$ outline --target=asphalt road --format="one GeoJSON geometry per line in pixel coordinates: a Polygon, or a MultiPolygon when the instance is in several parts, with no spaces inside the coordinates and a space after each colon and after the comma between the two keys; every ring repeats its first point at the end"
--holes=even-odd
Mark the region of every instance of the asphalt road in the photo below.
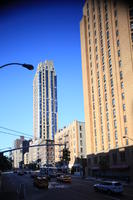
{"type": "Polygon", "coordinates": [[[2,191],[0,194],[0,200],[18,200],[22,199],[27,200],[75,200],[105,200],[132,200],[133,198],[133,188],[130,186],[125,186],[123,195],[109,195],[105,193],[95,192],[93,188],[94,181],[85,180],[85,179],[76,178],[72,177],[72,183],[70,184],[62,184],[56,183],[55,179],[51,180],[51,181],[49,185],[49,189],[39,189],[34,186],[33,185],[33,180],[30,176],[29,174],[22,176],[17,175],[17,174],[10,173],[8,174],[4,174],[2,178],[2,191]]]}

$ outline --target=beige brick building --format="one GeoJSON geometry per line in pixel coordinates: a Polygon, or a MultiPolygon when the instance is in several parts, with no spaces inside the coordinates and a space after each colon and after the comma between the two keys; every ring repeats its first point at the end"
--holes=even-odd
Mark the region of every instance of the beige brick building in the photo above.
{"type": "MultiPolygon", "coordinates": [[[[75,120],[69,125],[58,131],[55,135],[55,144],[65,144],[66,142],[66,148],[68,148],[70,152],[70,159],[69,166],[70,168],[74,165],[76,157],[81,158],[85,158],[86,156],[85,136],[85,124],[84,122],[80,122],[75,120]]],[[[64,146],[65,145],[60,146],[56,145],[55,148],[55,161],[56,163],[60,161],[61,161],[62,154],[64,146]]]]}
{"type": "Polygon", "coordinates": [[[86,0],[83,10],[83,16],[80,23],[81,46],[82,66],[84,101],[85,118],[86,138],[86,150],[87,154],[96,154],[102,152],[107,152],[112,149],[133,145],[133,141],[128,138],[133,138],[133,11],[132,7],[125,3],[127,1],[86,0]],[[126,139],[122,137],[126,135],[126,139]]]}

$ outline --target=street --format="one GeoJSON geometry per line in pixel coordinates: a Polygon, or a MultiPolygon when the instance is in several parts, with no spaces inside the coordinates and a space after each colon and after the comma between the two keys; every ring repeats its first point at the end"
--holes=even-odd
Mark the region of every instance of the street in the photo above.
{"type": "Polygon", "coordinates": [[[95,192],[93,188],[93,183],[94,185],[95,181],[83,179],[75,177],[72,178],[72,182],[73,183],[69,184],[56,183],[55,179],[52,179],[49,184],[49,188],[47,189],[42,189],[36,188],[33,184],[33,180],[30,175],[31,174],[26,174],[22,176],[13,173],[10,173],[2,175],[2,191],[0,194],[0,200],[9,200],[7,199],[14,200],[24,199],[27,200],[43,200],[45,199],[50,200],[55,199],[62,200],[87,200],[91,199],[96,200],[125,200],[132,200],[133,198],[133,191],[131,186],[125,186],[124,189],[124,193],[121,195],[109,195],[105,193],[95,192]]]}

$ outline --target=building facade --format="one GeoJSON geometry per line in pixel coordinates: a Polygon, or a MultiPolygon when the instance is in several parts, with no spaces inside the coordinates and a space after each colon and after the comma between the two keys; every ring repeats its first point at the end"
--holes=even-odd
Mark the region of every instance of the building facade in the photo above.
{"type": "Polygon", "coordinates": [[[24,154],[29,151],[29,141],[25,140],[24,137],[25,136],[20,136],[20,139],[16,139],[14,142],[14,148],[17,150],[14,150],[12,154],[13,160],[13,167],[16,168],[21,168],[24,163],[24,154]],[[21,149],[16,149],[18,148],[23,148],[21,149]]]}
{"type": "Polygon", "coordinates": [[[34,135],[34,139],[38,139],[53,140],[55,134],[57,130],[57,120],[58,116],[57,107],[57,77],[55,71],[54,66],[52,61],[46,61],[40,63],[37,68],[37,71],[34,78],[33,83],[33,123],[34,135]]]}
{"type": "Polygon", "coordinates": [[[41,161],[40,165],[49,164],[53,164],[54,162],[54,146],[49,144],[49,143],[53,143],[54,137],[57,130],[58,113],[57,108],[57,78],[53,63],[52,61],[47,61],[39,63],[33,82],[33,121],[34,137],[32,143],[32,145],[37,144],[41,145],[44,144],[44,146],[39,146],[35,148],[30,148],[30,155],[30,160],[34,161],[40,159],[41,161]],[[32,155],[32,150],[34,156],[33,156],[32,155]],[[34,157],[33,160],[31,158],[32,157],[34,157]]]}
{"type": "Polygon", "coordinates": [[[80,122],[75,120],[68,126],[61,129],[56,133],[55,138],[55,144],[62,144],[60,145],[56,145],[55,148],[55,162],[57,163],[61,161],[63,153],[63,149],[65,146],[66,143],[66,147],[70,152],[70,158],[69,167],[71,168],[74,164],[76,160],[76,158],[85,158],[86,156],[85,136],[85,124],[84,122],[80,122]]]}
{"type": "Polygon", "coordinates": [[[52,140],[37,139],[39,140],[34,140],[30,141],[29,153],[28,157],[29,163],[35,163],[39,164],[40,167],[42,167],[46,165],[54,165],[55,163],[54,146],[54,141],[52,140]]]}
{"type": "Polygon", "coordinates": [[[81,49],[82,63],[83,88],[84,94],[85,125],[86,135],[86,151],[88,155],[93,154],[97,154],[103,152],[108,152],[112,149],[116,149],[132,145],[133,141],[129,138],[133,138],[133,128],[132,124],[133,120],[133,114],[132,110],[133,100],[133,7],[124,1],[90,0],[86,0],[83,10],[83,16],[80,23],[81,49]]]}

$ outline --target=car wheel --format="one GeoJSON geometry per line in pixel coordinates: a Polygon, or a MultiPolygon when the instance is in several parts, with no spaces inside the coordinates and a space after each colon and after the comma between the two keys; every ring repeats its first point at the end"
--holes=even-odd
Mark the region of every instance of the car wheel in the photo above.
{"type": "Polygon", "coordinates": [[[109,190],[107,192],[110,196],[112,192],[113,191],[109,190]]]}

